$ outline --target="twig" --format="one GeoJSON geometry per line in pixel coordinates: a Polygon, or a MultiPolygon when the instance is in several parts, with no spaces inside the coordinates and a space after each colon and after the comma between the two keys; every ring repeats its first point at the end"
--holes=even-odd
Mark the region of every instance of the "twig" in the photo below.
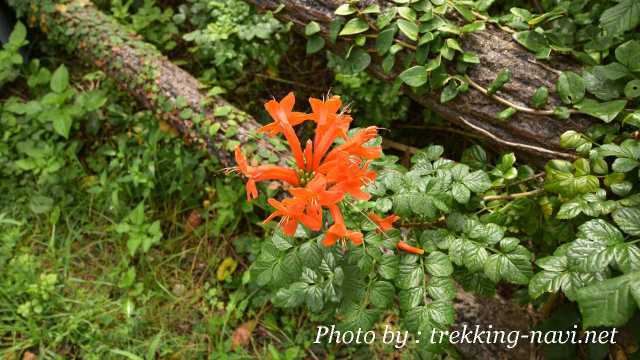
{"type": "Polygon", "coordinates": [[[568,153],[564,153],[551,150],[536,146],[514,142],[502,139],[496,136],[490,132],[486,130],[475,125],[461,116],[459,116],[458,119],[468,126],[476,131],[481,133],[487,137],[498,143],[508,146],[527,150],[537,152],[549,154],[551,155],[569,159],[574,159],[577,157],[575,155],[568,153]]]}
{"type": "Polygon", "coordinates": [[[475,11],[471,12],[478,18],[486,22],[492,23],[493,24],[504,31],[512,34],[516,32],[516,31],[508,27],[506,27],[502,25],[498,22],[493,20],[488,17],[481,14],[475,11]]]}
{"type": "Polygon", "coordinates": [[[520,193],[507,194],[501,195],[491,195],[483,197],[484,201],[507,200],[511,200],[520,198],[537,196],[542,194],[546,191],[543,189],[537,189],[529,191],[520,193]]]}
{"type": "Polygon", "coordinates": [[[280,78],[272,76],[256,73],[255,76],[261,78],[270,80],[296,86],[303,87],[314,90],[324,90],[323,88],[307,84],[294,81],[280,78]]]}
{"type": "Polygon", "coordinates": [[[541,67],[558,75],[562,74],[562,72],[547,65],[542,62],[530,59],[527,59],[527,62],[537,65],[541,67]]]}
{"type": "Polygon", "coordinates": [[[534,180],[538,178],[543,177],[546,175],[546,172],[540,172],[524,179],[512,183],[508,183],[497,187],[503,188],[501,187],[509,187],[518,185],[529,181],[534,180]]]}
{"type": "MultiPolygon", "coordinates": [[[[466,74],[465,76],[466,79],[471,86],[485,95],[490,97],[495,100],[505,105],[513,108],[518,111],[535,115],[549,116],[554,114],[554,110],[538,110],[534,109],[524,106],[518,105],[508,100],[491,93],[485,88],[481,85],[477,83],[470,78],[466,74]]],[[[573,113],[575,112],[572,108],[568,112],[573,113]]]]}
{"type": "Polygon", "coordinates": [[[419,153],[420,149],[419,148],[408,145],[403,144],[395,141],[384,138],[382,142],[383,147],[386,147],[401,151],[406,152],[413,154],[419,153]]]}

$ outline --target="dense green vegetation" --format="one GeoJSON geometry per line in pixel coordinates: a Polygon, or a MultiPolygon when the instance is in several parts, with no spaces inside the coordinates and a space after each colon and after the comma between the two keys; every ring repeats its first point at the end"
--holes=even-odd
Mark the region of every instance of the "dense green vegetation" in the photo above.
{"type": "MultiPolygon", "coordinates": [[[[431,329],[446,329],[454,323],[456,284],[478,296],[499,295],[541,314],[533,326],[544,329],[621,327],[628,337],[621,346],[567,344],[542,347],[539,352],[551,359],[640,357],[640,303],[640,64],[640,4],[635,0],[601,1],[586,0],[496,1],[395,0],[397,6],[361,8],[355,2],[339,6],[330,37],[349,41],[350,47],[333,53],[314,22],[306,25],[304,39],[270,13],[259,12],[241,0],[190,0],[179,3],[157,0],[101,0],[94,3],[198,78],[212,95],[220,95],[265,124],[272,122],[262,104],[296,91],[296,111],[311,111],[304,98],[339,94],[353,116],[349,137],[368,126],[379,126],[379,136],[365,145],[381,146],[383,137],[420,148],[389,148],[369,165],[378,177],[364,188],[372,197],[365,200],[348,195],[339,204],[348,228],[363,233],[363,246],[342,242],[330,248],[322,245],[327,229],[315,231],[300,225],[293,236],[284,235],[276,224],[262,224],[273,209],[266,200],[286,193],[272,182],[259,185],[260,197],[246,202],[245,178],[226,171],[208,153],[185,145],[172,128],[142,108],[111,79],[49,46],[42,33],[18,22],[0,57],[0,358],[85,359],[212,359],[392,358],[457,358],[458,350],[449,344],[427,344],[431,329]],[[439,91],[443,104],[475,88],[465,73],[480,60],[460,46],[462,34],[484,30],[488,23],[498,24],[541,61],[560,55],[581,64],[580,70],[560,72],[555,89],[539,88],[528,107],[508,106],[497,116],[506,122],[519,111],[553,115],[560,121],[578,113],[591,117],[595,124],[585,132],[569,131],[561,136],[561,145],[576,152],[575,160],[550,160],[543,169],[519,161],[513,152],[495,149],[476,135],[448,125],[444,119],[415,103],[400,91],[439,91]],[[333,344],[314,344],[316,325],[329,323],[344,329],[382,329],[386,324],[424,336],[422,344],[410,343],[402,351],[381,343],[344,347],[333,344]],[[382,72],[400,74],[389,82],[376,79],[364,72],[372,62],[368,45],[383,59],[382,72]],[[397,229],[382,232],[367,214],[398,215],[397,229]],[[422,256],[397,249],[400,241],[426,250],[422,256]],[[548,107],[548,96],[558,96],[563,105],[548,107]],[[446,18],[453,11],[459,22],[446,18]]],[[[501,69],[489,88],[480,90],[493,95],[511,81],[509,69],[501,69]]],[[[297,134],[305,140],[313,137],[313,127],[303,124],[297,134]]]]}

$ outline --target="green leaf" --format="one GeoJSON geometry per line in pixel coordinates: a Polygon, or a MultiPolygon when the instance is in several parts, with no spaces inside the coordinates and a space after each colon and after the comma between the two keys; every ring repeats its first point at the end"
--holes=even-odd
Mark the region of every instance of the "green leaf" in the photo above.
{"type": "Polygon", "coordinates": [[[634,72],[640,72],[640,58],[638,55],[640,52],[640,41],[636,40],[630,40],[617,47],[615,51],[615,56],[618,61],[624,65],[630,70],[634,72]]]}
{"type": "Polygon", "coordinates": [[[620,243],[624,241],[623,236],[617,228],[602,219],[597,219],[586,222],[580,226],[579,225],[577,237],[589,239],[593,241],[600,242],[608,245],[612,245],[620,243]]]}
{"type": "Polygon", "coordinates": [[[417,15],[415,11],[411,8],[407,6],[402,6],[404,7],[398,7],[397,9],[399,16],[411,22],[415,22],[417,19],[417,15]]]}
{"type": "Polygon", "coordinates": [[[636,0],[620,0],[618,4],[605,10],[600,17],[600,25],[606,29],[610,36],[619,35],[636,27],[640,24],[640,3],[636,0]]]}
{"type": "Polygon", "coordinates": [[[440,101],[441,103],[445,103],[455,98],[458,94],[458,87],[455,82],[456,81],[449,81],[441,93],[440,101]]]}
{"type": "Polygon", "coordinates": [[[611,80],[617,80],[625,77],[630,75],[630,73],[626,66],[622,65],[623,64],[617,62],[613,62],[603,66],[597,66],[593,69],[603,75],[606,79],[611,80]]]}
{"type": "Polygon", "coordinates": [[[478,171],[471,172],[464,176],[462,180],[463,184],[468,188],[475,193],[481,193],[488,190],[491,186],[491,181],[487,173],[481,170],[476,170],[478,171]]]}
{"type": "Polygon", "coordinates": [[[481,31],[485,30],[486,26],[484,21],[475,21],[475,22],[464,25],[461,29],[462,33],[468,33],[477,31],[481,31]]]}
{"type": "Polygon", "coordinates": [[[496,118],[501,121],[505,121],[507,120],[517,113],[517,111],[516,109],[512,107],[509,107],[496,114],[496,118]]]}
{"type": "Polygon", "coordinates": [[[480,59],[477,54],[469,52],[464,52],[463,54],[462,61],[468,63],[474,64],[478,64],[480,63],[480,59]]]}
{"type": "Polygon", "coordinates": [[[427,83],[428,79],[428,74],[424,66],[415,66],[405,70],[401,73],[400,73],[399,77],[403,82],[412,87],[419,87],[427,83]]]}
{"type": "Polygon", "coordinates": [[[369,27],[368,23],[364,20],[360,18],[353,18],[347,22],[341,31],[340,30],[339,36],[346,36],[358,34],[367,31],[369,27]]]}
{"type": "Polygon", "coordinates": [[[461,204],[465,204],[469,202],[470,198],[470,192],[468,188],[464,185],[461,183],[454,183],[452,187],[452,195],[457,202],[461,204]]]}
{"type": "Polygon", "coordinates": [[[50,84],[51,89],[56,93],[60,93],[66,90],[69,84],[69,74],[67,69],[64,65],[60,65],[55,71],[52,76],[50,84]]]}
{"type": "Polygon", "coordinates": [[[576,299],[583,317],[583,326],[587,328],[601,326],[620,326],[629,321],[634,314],[640,300],[640,272],[636,272],[620,276],[590,285],[578,290],[576,299]]]}
{"type": "Polygon", "coordinates": [[[320,312],[324,305],[323,293],[321,288],[315,285],[306,288],[305,293],[305,301],[307,305],[312,312],[320,312]]]}
{"type": "Polygon", "coordinates": [[[349,57],[345,61],[346,69],[346,73],[353,75],[360,73],[368,67],[371,62],[371,57],[364,49],[358,48],[350,52],[349,57]]]}
{"type": "Polygon", "coordinates": [[[308,287],[307,283],[299,282],[295,282],[287,288],[283,288],[279,289],[275,296],[273,303],[281,307],[290,308],[299,306],[304,301],[305,297],[305,293],[308,287]]]}
{"type": "Polygon", "coordinates": [[[53,128],[56,133],[62,136],[66,139],[68,139],[70,131],[72,124],[72,119],[67,113],[60,112],[53,118],[52,122],[53,128]]]}
{"type": "Polygon", "coordinates": [[[376,43],[375,48],[379,55],[385,55],[393,43],[395,35],[397,31],[397,27],[393,26],[381,31],[376,39],[376,43]]]}
{"type": "Polygon", "coordinates": [[[381,258],[380,263],[378,270],[379,274],[385,279],[389,280],[393,280],[398,275],[399,267],[399,262],[400,258],[393,254],[385,255],[381,258]]]}
{"type": "Polygon", "coordinates": [[[505,84],[511,80],[511,71],[508,69],[502,69],[498,74],[494,80],[490,85],[488,89],[488,93],[490,94],[494,94],[495,93],[502,88],[505,84]]]}
{"type": "Polygon", "coordinates": [[[444,277],[432,276],[429,280],[426,290],[429,296],[434,300],[444,300],[448,301],[454,299],[457,293],[453,280],[449,277],[444,277]]]}
{"type": "Polygon", "coordinates": [[[418,40],[418,27],[416,23],[411,21],[408,21],[404,19],[400,19],[396,22],[400,30],[405,36],[411,40],[416,41],[418,40]]]}
{"type": "Polygon", "coordinates": [[[356,12],[358,10],[357,9],[354,5],[350,4],[342,4],[335,10],[335,14],[338,15],[345,16],[350,15],[356,12]]]}
{"type": "Polygon", "coordinates": [[[488,278],[497,283],[502,280],[505,280],[515,284],[527,285],[533,273],[529,257],[518,254],[492,254],[487,260],[484,265],[484,272],[488,278]]]}
{"type": "Polygon", "coordinates": [[[377,281],[372,285],[369,300],[373,306],[384,309],[390,305],[393,300],[395,289],[391,283],[387,281],[377,281]]]}
{"type": "Polygon", "coordinates": [[[401,263],[399,266],[399,270],[398,275],[395,280],[396,280],[396,286],[401,289],[405,289],[414,288],[422,285],[424,281],[424,271],[422,267],[419,263],[401,263]]]}
{"type": "Polygon", "coordinates": [[[425,268],[428,273],[433,276],[438,277],[446,277],[450,276],[453,272],[453,266],[448,256],[440,251],[433,251],[429,255],[425,260],[425,268]]]}
{"type": "Polygon", "coordinates": [[[612,216],[615,223],[619,226],[621,230],[630,235],[636,236],[640,236],[640,208],[621,208],[613,212],[612,216]]]}
{"type": "Polygon", "coordinates": [[[306,36],[310,36],[318,33],[321,31],[321,27],[320,26],[317,22],[314,21],[310,21],[305,27],[305,34],[306,36]]]}
{"type": "Polygon", "coordinates": [[[574,104],[579,102],[584,98],[585,92],[585,86],[582,77],[573,72],[568,71],[562,73],[559,77],[557,81],[556,88],[561,99],[564,103],[569,104],[574,104]]]}
{"type": "Polygon", "coordinates": [[[627,98],[631,99],[636,98],[640,96],[640,80],[636,79],[632,80],[627,83],[624,89],[624,93],[627,98]]]}
{"type": "Polygon", "coordinates": [[[306,51],[308,55],[316,53],[322,49],[325,45],[325,39],[320,36],[316,35],[309,38],[306,45],[306,51]]]}
{"type": "Polygon", "coordinates": [[[544,35],[539,33],[535,31],[523,31],[514,33],[513,37],[518,43],[534,53],[538,53],[548,48],[549,46],[548,42],[544,35]]]}
{"type": "Polygon", "coordinates": [[[381,12],[380,7],[378,4],[372,4],[363,9],[362,12],[364,14],[377,14],[381,12]]]}
{"type": "Polygon", "coordinates": [[[595,100],[589,99],[585,99],[579,103],[575,104],[575,107],[581,112],[588,115],[598,118],[607,123],[608,123],[615,119],[618,114],[624,109],[627,103],[627,100],[617,100],[606,102],[599,102],[595,100]]]}
{"type": "Polygon", "coordinates": [[[17,47],[20,47],[25,44],[27,34],[27,30],[23,23],[19,21],[15,24],[14,28],[9,37],[8,42],[13,45],[17,47]]]}

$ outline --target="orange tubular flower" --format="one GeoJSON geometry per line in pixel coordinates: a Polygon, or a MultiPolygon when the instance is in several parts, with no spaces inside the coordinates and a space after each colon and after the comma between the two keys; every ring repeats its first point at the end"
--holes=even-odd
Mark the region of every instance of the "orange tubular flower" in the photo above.
{"type": "Polygon", "coordinates": [[[400,217],[394,214],[392,214],[384,218],[381,217],[374,213],[370,213],[368,216],[378,227],[381,232],[385,232],[391,229],[393,229],[393,223],[399,220],[401,218],[400,217]]]}
{"type": "Polygon", "coordinates": [[[288,191],[296,198],[300,200],[306,204],[307,214],[308,215],[315,218],[320,222],[322,222],[322,207],[328,208],[333,206],[340,201],[341,201],[344,196],[344,192],[332,191],[326,191],[327,182],[326,178],[321,174],[317,174],[304,188],[293,188],[288,191]]]}
{"type": "Polygon", "coordinates": [[[370,160],[379,158],[381,154],[381,146],[364,146],[377,136],[377,128],[373,126],[360,130],[352,137],[347,136],[352,117],[341,111],[342,102],[337,95],[325,100],[313,98],[309,99],[312,110],[310,114],[294,112],[295,98],[292,92],[279,101],[273,100],[266,102],[265,107],[273,122],[258,130],[274,137],[282,132],[288,143],[296,163],[294,169],[271,165],[250,166],[238,146],[235,151],[237,170],[248,178],[246,186],[248,200],[255,199],[258,195],[256,182],[268,180],[280,180],[293,186],[288,190],[291,196],[281,202],[270,198],[269,202],[276,210],[264,222],[268,222],[277,217],[281,217],[280,225],[286,234],[291,235],[295,233],[296,227],[300,223],[314,231],[319,231],[323,223],[323,209],[328,209],[333,219],[333,225],[328,229],[323,243],[327,246],[333,245],[340,239],[350,239],[355,245],[363,243],[362,233],[347,229],[338,206],[346,194],[361,200],[367,200],[371,196],[361,188],[375,179],[376,173],[369,169],[370,160]],[[316,127],[314,138],[306,141],[304,149],[293,127],[307,120],[315,121],[316,127]],[[337,138],[343,138],[345,142],[332,148],[337,138]]]}
{"type": "Polygon", "coordinates": [[[247,185],[246,183],[247,196],[249,201],[258,197],[258,191],[256,186],[256,182],[268,180],[279,180],[284,181],[291,185],[295,186],[299,184],[299,179],[297,173],[293,169],[272,165],[263,165],[255,167],[249,166],[238,145],[235,150],[235,158],[240,172],[248,178],[247,185]]]}
{"type": "Polygon", "coordinates": [[[268,201],[270,205],[277,209],[262,222],[266,224],[276,217],[281,217],[280,225],[284,233],[290,236],[295,233],[298,223],[301,223],[306,226],[315,231],[321,230],[321,223],[314,218],[307,215],[303,212],[305,205],[303,202],[288,198],[280,202],[274,199],[269,199],[268,201]]]}
{"type": "Polygon", "coordinates": [[[293,126],[303,122],[307,117],[305,114],[292,111],[295,103],[295,97],[293,93],[289,93],[281,102],[274,100],[269,101],[265,104],[265,108],[274,122],[259,129],[259,132],[267,132],[270,136],[274,136],[280,133],[283,133],[289,145],[299,168],[303,169],[305,167],[303,155],[300,142],[293,128],[293,126]]]}
{"type": "Polygon", "coordinates": [[[420,255],[424,254],[424,250],[420,248],[414,247],[410,245],[403,241],[399,241],[397,244],[397,248],[400,250],[413,254],[420,255]]]}

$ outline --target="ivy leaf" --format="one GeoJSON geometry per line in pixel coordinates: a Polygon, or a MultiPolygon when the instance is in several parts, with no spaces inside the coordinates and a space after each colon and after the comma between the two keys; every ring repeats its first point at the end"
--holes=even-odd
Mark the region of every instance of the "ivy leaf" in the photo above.
{"type": "Polygon", "coordinates": [[[317,22],[313,21],[310,21],[305,27],[305,34],[306,36],[310,36],[319,33],[321,30],[320,26],[317,22]]]}
{"type": "Polygon", "coordinates": [[[630,235],[636,236],[640,236],[640,208],[621,208],[613,212],[612,216],[615,223],[619,226],[621,230],[630,235]]]}
{"type": "Polygon", "coordinates": [[[631,99],[635,98],[640,97],[640,80],[636,79],[632,80],[627,83],[624,89],[624,93],[627,98],[631,99]]]}
{"type": "Polygon", "coordinates": [[[458,94],[458,87],[455,82],[456,81],[449,81],[441,93],[440,101],[441,103],[445,103],[455,98],[458,94]]]}
{"type": "Polygon", "coordinates": [[[415,22],[408,21],[404,19],[400,19],[396,22],[401,32],[408,38],[414,41],[418,41],[418,27],[415,22]]]}
{"type": "Polygon", "coordinates": [[[563,72],[559,77],[556,86],[559,95],[562,101],[567,104],[573,104],[578,102],[584,98],[585,92],[585,86],[582,77],[573,72],[567,71],[569,72],[563,72]]]}
{"type": "Polygon", "coordinates": [[[548,100],[549,92],[547,87],[543,86],[538,88],[537,88],[533,95],[532,100],[532,104],[534,108],[539,109],[543,107],[547,104],[548,100]]]}
{"type": "Polygon", "coordinates": [[[306,45],[306,53],[310,55],[316,53],[322,49],[325,45],[325,39],[320,36],[316,35],[309,38],[306,45]]]}
{"type": "Polygon", "coordinates": [[[590,285],[578,290],[576,299],[583,317],[583,324],[585,327],[608,326],[621,326],[631,319],[640,301],[640,272],[636,272],[620,276],[590,285]]]}
{"type": "Polygon", "coordinates": [[[618,114],[624,109],[627,103],[627,100],[617,100],[606,102],[599,102],[595,100],[589,99],[585,99],[579,103],[575,104],[575,107],[581,112],[588,115],[598,118],[607,123],[608,123],[615,119],[618,114]]]}
{"type": "Polygon", "coordinates": [[[412,87],[419,87],[427,83],[428,79],[428,74],[424,66],[415,66],[410,68],[403,71],[399,76],[399,77],[403,82],[412,87]]]}
{"type": "Polygon", "coordinates": [[[50,86],[53,91],[57,93],[60,93],[67,89],[69,82],[69,74],[67,69],[64,65],[60,65],[54,72],[51,78],[50,86]]]}
{"type": "Polygon", "coordinates": [[[615,51],[615,56],[618,61],[634,72],[640,72],[640,57],[636,54],[640,54],[640,41],[636,40],[630,40],[617,47],[615,51]]]}
{"type": "Polygon", "coordinates": [[[358,34],[367,31],[369,27],[368,23],[364,20],[360,18],[353,18],[347,22],[341,31],[340,30],[339,36],[346,36],[358,34]]]}
{"type": "Polygon", "coordinates": [[[397,31],[397,27],[393,26],[381,31],[378,36],[376,40],[375,48],[379,55],[385,55],[393,43],[395,35],[397,31]]]}
{"type": "Polygon", "coordinates": [[[351,4],[342,4],[335,10],[335,14],[338,15],[345,16],[350,15],[356,12],[357,8],[351,4]]]}
{"type": "Polygon", "coordinates": [[[633,29],[640,24],[640,3],[636,0],[621,0],[618,4],[605,10],[600,17],[600,25],[604,27],[611,36],[616,36],[633,29]]]}
{"type": "Polygon", "coordinates": [[[548,42],[544,35],[539,33],[535,31],[522,31],[514,34],[513,37],[518,43],[534,53],[538,53],[543,51],[549,47],[548,42]]]}

